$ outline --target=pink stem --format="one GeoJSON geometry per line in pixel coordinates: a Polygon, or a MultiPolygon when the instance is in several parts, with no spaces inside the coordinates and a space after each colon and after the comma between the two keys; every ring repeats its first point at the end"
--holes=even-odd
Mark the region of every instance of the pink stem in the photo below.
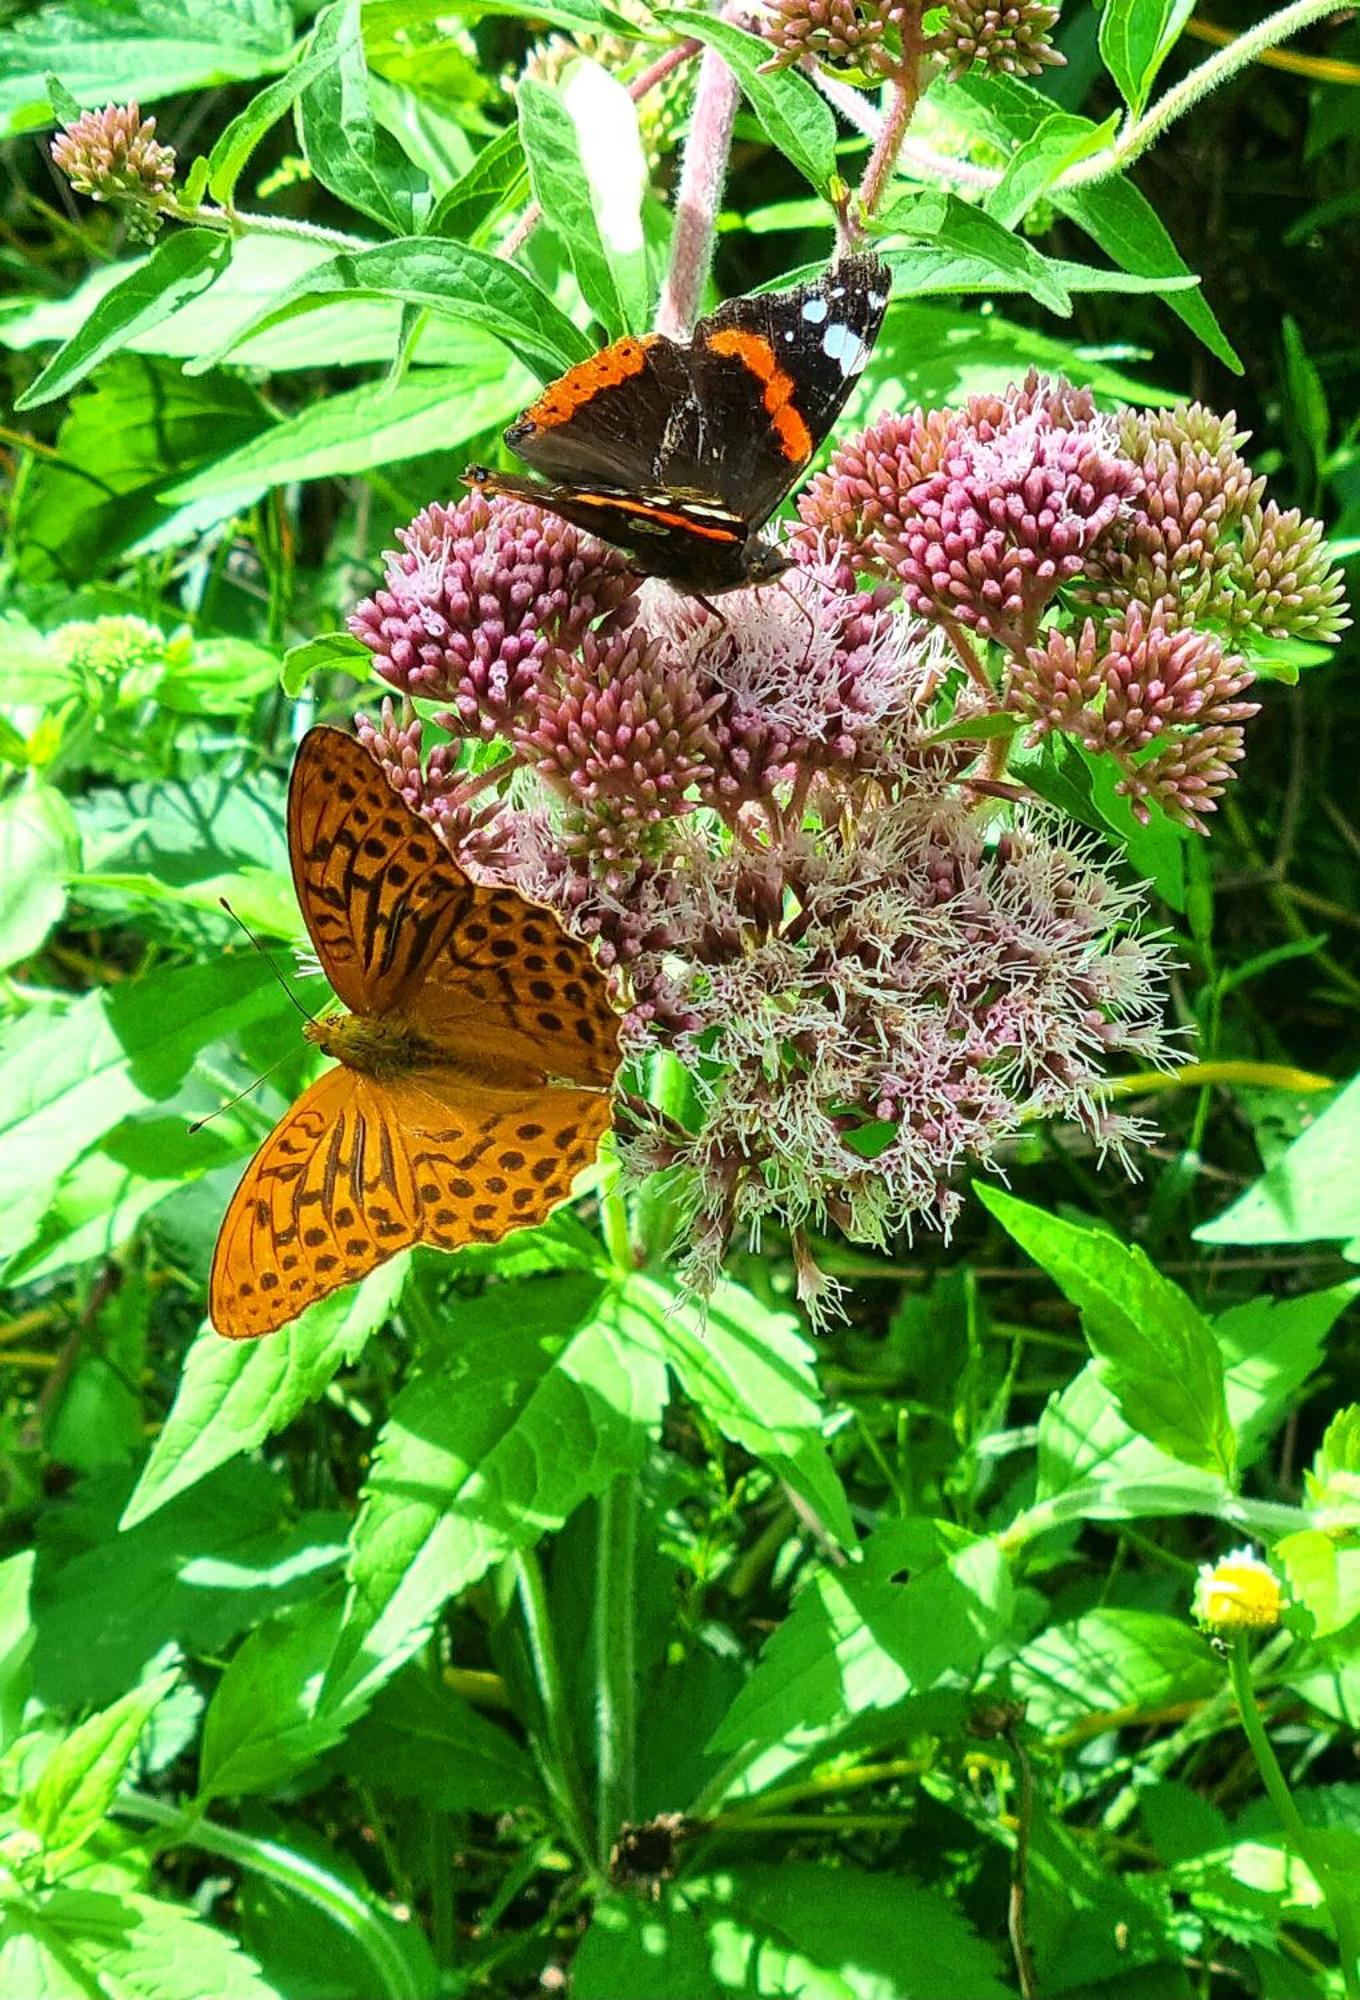
{"type": "Polygon", "coordinates": [[[891,83],[888,109],[874,145],[859,188],[859,202],[864,215],[871,215],[876,211],[892,178],[907,130],[915,110],[921,91],[923,50],[920,5],[909,5],[903,12],[901,23],[902,56],[900,66],[891,83]]]}
{"type": "Polygon", "coordinates": [[[737,80],[723,58],[710,48],[703,56],[695,98],[691,131],[685,150],[678,195],[670,264],[656,319],[656,330],[674,340],[687,340],[697,316],[712,259],[718,211],[722,195],[739,95],[737,80]]]}

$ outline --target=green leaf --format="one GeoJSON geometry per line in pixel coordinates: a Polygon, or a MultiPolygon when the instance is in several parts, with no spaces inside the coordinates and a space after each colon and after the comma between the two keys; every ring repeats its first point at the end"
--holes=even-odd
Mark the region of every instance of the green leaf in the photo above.
{"type": "Polygon", "coordinates": [[[1106,0],[1101,12],[1098,43],[1102,60],[1135,118],[1144,108],[1159,69],[1180,36],[1194,8],[1194,0],[1106,0]]]}
{"type": "Polygon", "coordinates": [[[529,1755],[512,1735],[441,1684],[433,1683],[423,1665],[408,1668],[377,1696],[371,1711],[351,1733],[335,1762],[346,1776],[401,1799],[413,1800],[433,1812],[498,1814],[526,1807],[544,1809],[543,1789],[529,1755]]]}
{"type": "Polygon", "coordinates": [[[265,87],[222,129],[209,154],[207,189],[218,203],[228,204],[232,201],[240,174],[263,137],[285,115],[301,93],[339,60],[340,44],[333,38],[321,45],[314,41],[280,78],[265,87]]]}
{"type": "Polygon", "coordinates": [[[1108,1717],[1111,1729],[1142,1711],[1207,1699],[1221,1687],[1224,1673],[1209,1644],[1185,1616],[1103,1605],[1068,1623],[1053,1626],[1020,1649],[1008,1668],[1016,1695],[1028,1704],[1027,1720],[1043,1734],[1070,1730],[1097,1717],[1108,1717]]]}
{"type": "MultiPolygon", "coordinates": [[[[1062,213],[1078,224],[1124,271],[1159,280],[1190,274],[1154,209],[1127,178],[1113,177],[1097,183],[1070,189],[1051,188],[1051,198],[1062,213]]],[[[965,77],[939,90],[939,106],[966,129],[986,135],[1009,153],[1013,144],[1026,144],[1053,113],[1053,100],[1020,78],[989,73],[986,77],[965,77]]],[[[1205,300],[1194,290],[1166,293],[1169,306],[1217,357],[1238,373],[1242,365],[1205,300]]]]}
{"type": "Polygon", "coordinates": [[[725,20],[684,8],[667,11],[667,27],[695,38],[722,56],[735,74],[746,99],[770,142],[820,194],[828,195],[836,169],[836,127],[833,112],[808,79],[793,69],[771,72],[764,69],[770,58],[770,44],[725,20]]]}
{"type": "Polygon", "coordinates": [[[15,525],[20,571],[26,580],[79,586],[127,552],[174,546],[234,512],[230,495],[171,511],[160,503],[160,489],[243,443],[270,420],[264,401],[246,384],[220,374],[201,381],[189,381],[178,368],[123,352],[105,363],[94,383],[77,396],[58,434],[58,457],[39,461],[25,488],[15,525]]]}
{"type": "Polygon", "coordinates": [[[664,1399],[664,1366],[647,1321],[620,1295],[590,1276],[576,1274],[503,1286],[459,1308],[446,1356],[402,1391],[382,1435],[352,1539],[350,1604],[328,1681],[327,1704],[351,1701],[362,1688],[386,1680],[418,1644],[445,1602],[510,1552],[531,1545],[622,1472],[635,1470],[659,1425],[664,1399]]]}
{"type": "Polygon", "coordinates": [[[65,395],[104,360],[178,310],[189,299],[208,289],[231,260],[231,240],[217,231],[192,228],[169,235],[156,246],[149,257],[103,297],[81,329],[61,347],[15,404],[18,409],[32,408],[65,395]]]}
{"type": "Polygon", "coordinates": [[[330,300],[375,297],[416,306],[490,331],[537,372],[555,376],[591,354],[590,344],[532,279],[517,266],[461,243],[443,239],[410,238],[332,257],[303,274],[212,353],[189,365],[185,372],[202,373],[251,337],[330,300]]]}
{"type": "Polygon", "coordinates": [[[362,643],[346,632],[324,633],[287,650],[279,679],[285,692],[293,699],[300,695],[314,674],[334,671],[341,672],[362,680],[367,678],[372,656],[362,643]]]}
{"type": "Polygon", "coordinates": [[[518,128],[510,127],[485,146],[465,174],[441,196],[430,217],[425,234],[469,240],[504,209],[515,205],[526,197],[529,183],[518,128]]]}
{"type": "Polygon", "coordinates": [[[1293,1598],[1309,1612],[1313,1620],[1313,1637],[1325,1638],[1350,1626],[1360,1615],[1360,1548],[1339,1546],[1333,1535],[1320,1528],[1301,1530],[1284,1537],[1273,1547],[1272,1556],[1284,1569],[1293,1598]]]}
{"type": "Polygon", "coordinates": [[[8,1750],[22,1726],[24,1712],[31,1690],[31,1658],[36,1636],[30,1608],[30,1595],[34,1564],[34,1552],[28,1549],[0,1561],[0,1752],[8,1750]]]}
{"type": "Polygon", "coordinates": [[[712,1739],[711,1749],[733,1751],[749,1744],[769,1746],[790,1738],[805,1749],[818,1733],[833,1734],[861,1712],[891,1708],[910,1695],[966,1686],[987,1651],[1006,1633],[1011,1614],[1011,1585],[1004,1558],[994,1541],[967,1536],[948,1526],[916,1519],[883,1525],[863,1545],[860,1560],[838,1568],[818,1567],[763,1650],[759,1662],[712,1739]]]}
{"type": "Polygon", "coordinates": [[[359,0],[332,0],[317,17],[308,48],[309,58],[328,57],[304,88],[298,99],[297,121],[306,159],[316,180],[343,201],[399,236],[413,235],[417,225],[416,200],[426,186],[425,179],[388,132],[377,123],[371,111],[359,0]]]}
{"type": "Polygon", "coordinates": [[[1360,1077],[1307,1126],[1250,1188],[1216,1219],[1195,1229],[1195,1241],[1212,1245],[1294,1243],[1343,1239],[1350,1255],[1352,1246],[1360,1246],[1360,1077]]]}
{"type": "Polygon", "coordinates": [[[155,972],[141,980],[90,993],[63,1010],[39,1010],[7,1028],[0,1042],[0,1257],[25,1247],[51,1200],[62,1175],[86,1149],[132,1113],[175,1095],[202,1049],[280,1011],[278,992],[266,967],[239,957],[184,969],[155,972]]]}
{"type": "Polygon", "coordinates": [[[78,863],[79,833],[68,803],[56,788],[42,783],[26,785],[0,799],[0,969],[6,969],[37,952],[67,906],[66,880],[78,863]]]}
{"type": "Polygon", "coordinates": [[[806,1505],[829,1538],[851,1548],[857,1539],[847,1500],[821,1434],[825,1415],[817,1392],[813,1350],[802,1337],[793,1314],[772,1312],[741,1286],[725,1282],[700,1308],[652,1278],[640,1275],[627,1281],[627,1294],[652,1316],[656,1337],[684,1391],[725,1436],[768,1465],[806,1505]]]}
{"type": "Polygon", "coordinates": [[[122,1468],[86,1478],[72,1501],[47,1515],[33,1595],[37,1636],[33,1665],[36,1691],[45,1702],[62,1708],[106,1701],[136,1682],[147,1665],[171,1646],[210,1656],[247,1627],[330,1586],[343,1558],[343,1519],[334,1514],[285,1519],[285,1496],[277,1477],[255,1461],[218,1471],[167,1503],[154,1517],[119,1535],[116,1524],[133,1480],[122,1468]],[[88,1643],[93,1629],[101,1635],[97,1648],[88,1643]]]}
{"type": "Polygon", "coordinates": [[[1169,305],[1212,354],[1237,375],[1243,373],[1243,364],[1210,307],[1197,289],[1172,290],[1165,282],[1168,275],[1191,275],[1155,210],[1134,183],[1121,177],[1073,190],[1055,190],[1053,198],[1059,209],[1080,227],[1125,271],[1156,279],[1169,305]]]}
{"type": "Polygon", "coordinates": [[[721,2000],[739,1994],[778,2000],[934,2000],[952,1994],[968,2000],[1006,2000],[995,1949],[984,1943],[941,1892],[887,1873],[871,1875],[846,1864],[832,1867],[796,1860],[687,1878],[654,1904],[622,1899],[601,1902],[572,1965],[573,2000],[721,2000]]]}
{"type": "Polygon", "coordinates": [[[611,28],[636,37],[637,22],[623,19],[597,0],[368,0],[365,9],[366,34],[374,42],[388,38],[397,30],[408,31],[418,23],[436,24],[449,17],[464,14],[474,17],[495,16],[525,19],[539,25],[544,22],[569,32],[611,28]]]}
{"type": "Polygon", "coordinates": [[[986,195],[985,212],[1008,229],[1015,229],[1033,205],[1071,165],[1108,145],[1119,122],[1115,114],[1099,127],[1086,118],[1055,110],[1018,147],[1007,162],[1000,183],[986,195]]]}
{"type": "MultiPolygon", "coordinates": [[[[969,273],[980,270],[1029,293],[1062,317],[1071,315],[1070,296],[1040,252],[985,211],[965,203],[951,193],[934,190],[901,198],[882,216],[882,229],[928,240],[938,261],[933,280],[936,289],[961,289],[969,273]]],[[[899,257],[890,252],[887,261],[906,286],[911,280],[910,270],[900,268],[899,257]]]]}
{"type": "Polygon", "coordinates": [[[1222,1359],[1211,1328],[1181,1289],[1160,1275],[1137,1246],[1126,1246],[1100,1227],[1071,1224],[985,1184],[973,1183],[980,1200],[1020,1246],[1044,1268],[1082,1313],[1086,1336],[1126,1420],[1162,1450],[1192,1466],[1232,1478],[1235,1460],[1234,1440],[1226,1405],[1222,1359]]]}
{"type": "Polygon", "coordinates": [[[1271,1434],[1294,1406],[1299,1392],[1319,1367],[1328,1333],[1360,1293],[1359,1279],[1319,1291],[1281,1299],[1265,1295],[1231,1308],[1216,1317],[1213,1328],[1224,1360],[1228,1412],[1237,1435],[1239,1465],[1243,1467],[1256,1460],[1271,1434]]]}
{"type": "Polygon", "coordinates": [[[404,1256],[390,1261],[360,1283],[315,1303],[296,1320],[265,1341],[230,1342],[209,1329],[200,1335],[185,1357],[175,1401],[119,1523],[123,1530],[134,1526],[233,1457],[251,1450],[288,1423],[321,1394],[338,1368],[354,1363],[372,1335],[393,1315],[407,1276],[410,1261],[404,1256]]]}
{"type": "Polygon", "coordinates": [[[19,2000],[175,2000],[281,2000],[281,1995],[261,1978],[258,1967],[229,1938],[202,1922],[192,1910],[124,1888],[117,1893],[62,1886],[36,1904],[10,1908],[0,1931],[0,1989],[19,2000]]]}
{"type": "Polygon", "coordinates": [[[44,5],[10,20],[0,33],[0,128],[21,132],[47,115],[46,75],[53,71],[81,106],[92,107],[138,100],[144,103],[199,88],[244,80],[284,67],[293,39],[292,10],[285,0],[99,0],[44,0],[44,5]]]}
{"type": "Polygon", "coordinates": [[[341,1594],[337,1591],[264,1622],[243,1640],[216,1686],[203,1721],[197,1802],[201,1807],[215,1798],[270,1791],[339,1741],[349,1719],[332,1711],[318,1717],[317,1701],[342,1616],[341,1594]]]}
{"type": "Polygon", "coordinates": [[[534,195],[570,258],[582,295],[611,338],[646,327],[650,298],[641,212],[648,174],[634,106],[625,89],[594,61],[573,61],[562,83],[549,87],[526,74],[516,89],[520,134],[534,195]]]}
{"type": "Polygon", "coordinates": [[[420,369],[393,389],[375,382],[317,401],[166,491],[166,498],[180,503],[218,494],[253,497],[279,485],[364,472],[397,461],[454,450],[490,430],[500,429],[531,400],[535,378],[507,360],[494,342],[470,343],[466,366],[457,370],[420,369]]]}
{"type": "Polygon", "coordinates": [[[122,1782],[150,1716],[179,1678],[178,1669],[160,1674],[77,1726],[53,1752],[35,1785],[20,1800],[20,1817],[37,1835],[47,1856],[60,1860],[80,1849],[99,1825],[122,1782]]]}

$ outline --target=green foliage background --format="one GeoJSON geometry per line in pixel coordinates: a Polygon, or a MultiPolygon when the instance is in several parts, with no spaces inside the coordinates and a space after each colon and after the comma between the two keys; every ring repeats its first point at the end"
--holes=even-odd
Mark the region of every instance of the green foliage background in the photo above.
{"type": "MultiPolygon", "coordinates": [[[[1206,845],[1134,833],[1128,865],[1155,880],[1182,965],[1174,1001],[1205,1066],[1156,1100],[1166,1135],[1138,1186],[1037,1134],[948,1245],[904,1243],[891,1261],[826,1244],[823,1263],[850,1282],[848,1323],[814,1345],[797,1324],[786,1246],[741,1249],[705,1322],[668,1282],[662,1206],[638,1202],[631,1254],[588,1205],[488,1252],[401,1260],[263,1345],[231,1348],[201,1326],[211,1243],[243,1161],[305,1074],[289,1003],[218,910],[222,894],[270,939],[297,938],[280,815],[289,748],[306,718],[343,719],[376,693],[341,625],[399,525],[483,456],[541,379],[650,312],[671,214],[649,196],[646,257],[621,260],[599,236],[560,88],[567,38],[616,69],[618,16],[592,0],[460,9],[404,0],[293,9],[282,0],[61,0],[0,23],[6,471],[0,750],[0,1991],[9,1999],[267,2000],[573,1992],[580,2000],[1257,1995],[1296,2000],[1356,1990],[1360,1806],[1352,1746],[1360,1703],[1360,1417],[1354,1394],[1360,1210],[1360,830],[1355,649],[1267,694],[1248,763],[1206,845]],[[180,154],[185,212],[146,254],[51,170],[47,136],[76,101],[143,100],[180,154]],[[1271,1796],[1236,1712],[1226,1663],[1188,1616],[1195,1566],[1247,1541],[1266,1549],[1290,1588],[1286,1621],[1245,1664],[1281,1773],[1271,1796]],[[516,266],[491,253],[533,190],[547,217],[516,266]],[[263,1073],[263,1085],[192,1136],[188,1125],[263,1073]]],[[[905,186],[892,216],[896,304],[865,383],[864,408],[940,402],[1043,366],[1124,399],[1235,402],[1278,499],[1327,516],[1341,552],[1358,549],[1360,28],[1303,38],[1304,67],[1251,66],[1174,125],[1129,176],[1070,193],[1053,184],[1127,99],[1136,114],[1211,53],[1182,5],[1069,0],[1059,37],[1068,65],[1032,82],[976,77],[931,93],[917,129],[993,168],[1028,150],[993,212],[905,186]]],[[[767,76],[737,29],[690,11],[650,19],[634,70],[685,32],[727,51],[745,88],[715,281],[726,295],[825,259],[832,169],[852,180],[864,154],[799,75],[767,76]]],[[[670,188],[688,100],[677,87],[643,121],[657,191],[670,188]]]]}

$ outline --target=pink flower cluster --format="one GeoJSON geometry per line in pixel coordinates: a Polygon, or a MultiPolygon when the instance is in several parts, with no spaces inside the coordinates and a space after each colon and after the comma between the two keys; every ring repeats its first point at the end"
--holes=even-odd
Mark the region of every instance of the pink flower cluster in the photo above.
{"type": "Polygon", "coordinates": [[[1244,651],[1253,630],[1334,633],[1342,610],[1315,526],[1272,510],[1225,422],[1198,410],[1102,417],[1085,391],[1036,378],[952,410],[892,415],[843,445],[805,494],[780,583],[723,597],[719,611],[633,576],[621,558],[546,512],[477,493],[418,516],[388,559],[384,582],[350,619],[389,687],[430,706],[448,740],[422,755],[422,721],[388,706],[364,736],[391,779],[472,869],[550,905],[616,977],[632,1053],[680,1063],[692,1112],[683,1125],[642,1105],[622,1134],[632,1170],[673,1175],[695,1283],[711,1281],[733,1230],[787,1229],[810,1309],[827,1306],[808,1236],[833,1225],[871,1243],[917,1227],[950,1228],[967,1164],[997,1165],[1024,1126],[1060,1117],[1121,1156],[1143,1136],[1105,1087],[1110,1061],[1163,1065],[1177,1054],[1161,1027],[1165,950],[1141,932],[1139,900],[1053,812],[1021,804],[1004,771],[1012,738],[1066,732],[1089,756],[1112,758],[1135,811],[1159,805],[1199,830],[1241,754],[1252,677],[1244,651]]]}

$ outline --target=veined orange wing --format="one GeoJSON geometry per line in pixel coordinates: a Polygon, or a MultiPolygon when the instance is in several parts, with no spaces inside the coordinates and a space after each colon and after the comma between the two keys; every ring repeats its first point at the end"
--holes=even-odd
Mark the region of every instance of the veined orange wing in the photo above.
{"type": "Polygon", "coordinates": [[[313,1302],[419,1240],[448,1250],[540,1221],[569,1193],[574,1173],[592,1159],[609,1119],[608,1089],[618,1063],[618,1024],[590,951],[566,935],[554,916],[510,890],[476,888],[444,851],[430,828],[395,794],[361,745],[336,729],[310,731],[298,750],[289,795],[290,856],[302,912],[326,974],[351,1013],[307,1029],[340,1063],[310,1086],[257,1152],[229,1208],[217,1242],[210,1285],[210,1318],[221,1333],[248,1338],[276,1330],[313,1302]]]}
{"type": "Polygon", "coordinates": [[[569,1193],[575,1173],[593,1159],[610,1114],[607,1095],[576,1090],[499,1091],[438,1070],[383,1083],[339,1065],[311,1085],[261,1146],[231,1203],[217,1240],[210,1287],[210,1317],[219,1332],[238,1339],[276,1331],[310,1304],[418,1241],[449,1251],[472,1242],[494,1242],[513,1229],[541,1222],[569,1193]]]}

